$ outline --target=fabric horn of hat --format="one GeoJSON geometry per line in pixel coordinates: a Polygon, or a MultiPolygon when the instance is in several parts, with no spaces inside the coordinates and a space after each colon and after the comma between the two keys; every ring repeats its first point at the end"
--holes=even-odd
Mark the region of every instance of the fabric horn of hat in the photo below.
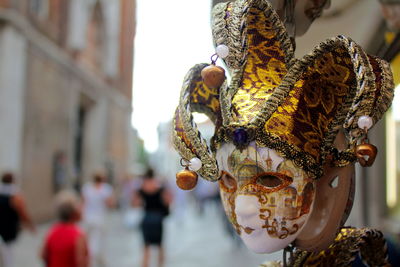
{"type": "Polygon", "coordinates": [[[239,1],[218,4],[213,11],[213,37],[216,45],[224,44],[229,47],[230,54],[224,60],[232,77],[230,84],[224,83],[220,88],[211,89],[204,85],[200,76],[200,70],[207,64],[198,64],[190,70],[184,81],[179,104],[175,114],[174,127],[174,145],[185,160],[196,156],[202,160],[203,165],[199,173],[203,178],[213,181],[218,179],[218,168],[214,153],[224,142],[233,142],[238,148],[253,141],[262,146],[277,150],[285,157],[292,160],[312,177],[319,178],[322,174],[327,155],[331,154],[344,165],[356,161],[352,151],[358,140],[364,133],[357,125],[358,118],[365,115],[372,118],[374,124],[381,118],[390,105],[394,95],[394,86],[392,74],[388,63],[380,59],[366,54],[359,45],[342,35],[323,42],[307,55],[300,59],[295,58],[292,43],[279,17],[267,1],[260,0],[239,1]],[[211,149],[201,137],[190,113],[195,111],[204,113],[212,119],[216,126],[211,149]],[[332,147],[336,134],[342,128],[348,137],[348,150],[336,151],[332,147]],[[237,134],[245,137],[238,142],[237,134]]]}

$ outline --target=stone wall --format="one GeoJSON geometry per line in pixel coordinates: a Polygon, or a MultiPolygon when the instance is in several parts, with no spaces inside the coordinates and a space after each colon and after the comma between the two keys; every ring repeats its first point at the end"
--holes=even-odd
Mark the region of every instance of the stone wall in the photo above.
{"type": "MultiPolygon", "coordinates": [[[[67,40],[70,33],[67,29],[68,19],[73,19],[65,6],[73,2],[69,0],[50,1],[48,17],[36,17],[31,14],[26,0],[16,2],[0,1],[0,55],[2,59],[0,66],[0,172],[7,170],[15,172],[27,202],[28,208],[36,221],[44,221],[54,217],[53,202],[56,191],[62,188],[77,188],[90,179],[93,172],[101,169],[106,171],[116,182],[127,173],[129,155],[130,133],[132,58],[124,58],[124,63],[120,64],[121,55],[132,56],[133,44],[134,24],[127,24],[135,18],[126,18],[129,14],[134,17],[134,1],[127,0],[132,3],[123,5],[131,10],[124,10],[125,20],[120,17],[120,4],[126,0],[107,0],[99,1],[103,5],[114,6],[113,12],[107,11],[109,18],[117,21],[109,24],[109,38],[113,38],[112,42],[100,45],[108,48],[104,61],[108,58],[115,59],[113,64],[107,64],[97,70],[92,69],[77,57],[77,53],[83,52],[68,46],[67,40]],[[124,77],[123,82],[119,82],[120,77],[124,77]],[[119,37],[126,32],[124,39],[119,37]]],[[[85,32],[83,38],[88,39],[85,32]]]]}
{"type": "Polygon", "coordinates": [[[53,161],[57,152],[64,152],[67,158],[67,169],[65,185],[70,185],[73,173],[71,169],[72,144],[74,131],[75,110],[77,105],[77,88],[69,81],[75,77],[61,66],[52,60],[42,51],[33,45],[30,45],[28,52],[28,71],[26,79],[27,83],[25,110],[25,120],[23,146],[24,150],[23,155],[23,166],[21,176],[22,188],[27,198],[27,202],[36,219],[48,219],[52,214],[52,201],[55,191],[53,183],[53,161]]]}
{"type": "Polygon", "coordinates": [[[0,148],[0,170],[7,169],[11,171],[19,170],[21,166],[22,140],[23,135],[25,86],[26,82],[24,81],[26,66],[26,51],[27,41],[15,29],[3,24],[0,28],[0,58],[2,59],[0,62],[0,148]]]}

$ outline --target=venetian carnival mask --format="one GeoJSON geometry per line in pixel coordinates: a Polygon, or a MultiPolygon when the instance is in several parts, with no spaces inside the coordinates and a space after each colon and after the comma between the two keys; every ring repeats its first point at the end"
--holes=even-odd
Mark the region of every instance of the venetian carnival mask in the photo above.
{"type": "MultiPolygon", "coordinates": [[[[173,140],[186,168],[185,173],[177,175],[180,185],[185,184],[182,180],[196,178],[198,173],[204,179],[214,182],[219,181],[221,195],[226,214],[237,232],[248,247],[258,253],[268,253],[285,248],[291,243],[306,250],[320,250],[328,246],[346,219],[351,209],[354,187],[354,163],[358,160],[363,165],[372,164],[374,147],[366,141],[366,133],[383,115],[389,106],[393,97],[393,84],[392,75],[387,63],[375,57],[369,56],[353,41],[341,35],[320,44],[311,53],[300,59],[295,59],[293,45],[283,23],[268,1],[262,0],[240,0],[217,5],[213,11],[213,34],[218,56],[222,57],[232,77],[230,83],[218,75],[224,72],[213,59],[211,64],[199,64],[190,69],[184,81],[179,104],[174,116],[173,140]],[[192,112],[205,113],[215,124],[215,133],[209,144],[202,137],[193,120],[192,112]]],[[[328,1],[311,1],[321,9],[328,1]]]]}

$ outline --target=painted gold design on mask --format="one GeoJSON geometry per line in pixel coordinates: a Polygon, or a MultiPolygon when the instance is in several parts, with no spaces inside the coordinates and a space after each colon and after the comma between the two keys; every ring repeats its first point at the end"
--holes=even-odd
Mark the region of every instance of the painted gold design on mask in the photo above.
{"type": "Polygon", "coordinates": [[[236,191],[237,189],[237,184],[235,178],[233,177],[228,173],[224,171],[222,171],[221,176],[219,182],[221,190],[222,190],[225,192],[232,193],[236,191]]]}
{"type": "Polygon", "coordinates": [[[266,193],[270,193],[278,191],[286,187],[293,182],[292,178],[284,174],[276,172],[263,172],[254,176],[249,182],[245,184],[241,187],[241,191],[248,193],[256,192],[261,191],[266,193]]]}
{"type": "Polygon", "coordinates": [[[237,216],[235,212],[235,200],[237,196],[256,196],[260,207],[258,217],[261,222],[261,228],[266,230],[266,232],[270,237],[275,238],[284,239],[291,235],[296,234],[306,221],[307,217],[311,210],[315,192],[314,181],[308,177],[304,171],[294,165],[292,161],[288,160],[284,160],[278,165],[273,168],[273,161],[269,155],[265,158],[265,154],[260,153],[260,149],[250,145],[245,151],[240,151],[236,149],[228,156],[227,165],[221,176],[220,183],[221,194],[226,212],[231,221],[238,233],[243,232],[247,234],[252,234],[256,229],[247,225],[240,225],[237,221],[237,216]]]}
{"type": "Polygon", "coordinates": [[[237,189],[236,182],[234,178],[227,173],[223,171],[221,175],[221,177],[219,181],[220,189],[221,200],[224,207],[225,212],[228,219],[233,226],[238,235],[240,235],[242,227],[237,223],[236,213],[234,212],[235,210],[235,193],[237,189]],[[226,182],[229,181],[228,183],[226,182]]]}
{"type": "Polygon", "coordinates": [[[251,234],[255,229],[249,227],[245,227],[247,228],[244,228],[244,230],[246,233],[247,234],[251,234]]]}

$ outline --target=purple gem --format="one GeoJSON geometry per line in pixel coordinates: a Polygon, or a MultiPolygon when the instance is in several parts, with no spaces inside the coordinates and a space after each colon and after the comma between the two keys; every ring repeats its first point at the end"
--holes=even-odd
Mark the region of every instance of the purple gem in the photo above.
{"type": "Polygon", "coordinates": [[[234,130],[233,135],[233,141],[235,145],[242,146],[247,145],[249,140],[249,136],[246,130],[247,129],[242,128],[238,128],[234,130]]]}

